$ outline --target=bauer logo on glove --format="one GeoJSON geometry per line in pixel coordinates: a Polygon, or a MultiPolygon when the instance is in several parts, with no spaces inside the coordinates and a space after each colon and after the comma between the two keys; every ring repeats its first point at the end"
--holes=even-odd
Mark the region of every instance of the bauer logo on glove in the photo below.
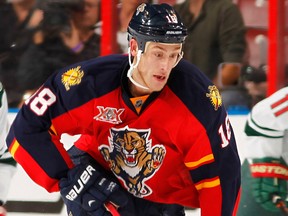
{"type": "Polygon", "coordinates": [[[100,215],[98,216],[110,215],[111,209],[107,209],[107,203],[113,204],[115,208],[125,206],[127,202],[126,194],[122,190],[122,189],[115,181],[111,180],[109,176],[105,175],[106,171],[102,169],[95,163],[89,163],[85,164],[80,164],[68,171],[68,175],[67,178],[62,178],[59,183],[60,188],[60,192],[65,204],[66,204],[68,213],[72,212],[72,215],[100,215]]]}
{"type": "Polygon", "coordinates": [[[96,172],[96,170],[90,165],[88,165],[81,175],[77,182],[73,187],[68,193],[66,196],[66,198],[72,201],[73,201],[77,198],[78,194],[80,194],[84,188],[84,186],[90,179],[92,175],[92,172],[96,172]]]}

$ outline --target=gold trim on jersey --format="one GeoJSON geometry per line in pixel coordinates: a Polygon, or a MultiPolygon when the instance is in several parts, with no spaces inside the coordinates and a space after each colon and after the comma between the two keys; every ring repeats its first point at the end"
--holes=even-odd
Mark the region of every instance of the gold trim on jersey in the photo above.
{"type": "Polygon", "coordinates": [[[12,145],[11,150],[10,152],[13,158],[15,157],[15,154],[20,145],[17,140],[15,140],[12,145]]]}
{"type": "Polygon", "coordinates": [[[218,176],[215,180],[215,178],[207,180],[202,181],[196,184],[195,185],[196,189],[199,190],[206,188],[211,188],[216,187],[220,185],[220,180],[218,176]]]}
{"type": "Polygon", "coordinates": [[[54,126],[52,124],[49,129],[49,134],[54,135],[58,135],[56,130],[54,126]]]}
{"type": "Polygon", "coordinates": [[[202,164],[213,161],[214,159],[214,158],[213,154],[208,154],[210,155],[207,155],[203,157],[199,160],[198,161],[190,162],[185,163],[186,167],[191,168],[195,168],[201,165],[202,164]]]}

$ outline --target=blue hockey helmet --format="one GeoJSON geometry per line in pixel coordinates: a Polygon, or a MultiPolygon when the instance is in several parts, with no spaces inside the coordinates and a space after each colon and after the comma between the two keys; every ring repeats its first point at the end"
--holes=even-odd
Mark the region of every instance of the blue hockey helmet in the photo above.
{"type": "Polygon", "coordinates": [[[140,51],[144,52],[146,43],[148,41],[164,43],[183,43],[187,35],[187,28],[185,27],[176,11],[169,4],[158,4],[160,5],[143,3],[137,7],[137,9],[133,15],[130,22],[128,26],[128,42],[133,38],[137,41],[140,51]]]}

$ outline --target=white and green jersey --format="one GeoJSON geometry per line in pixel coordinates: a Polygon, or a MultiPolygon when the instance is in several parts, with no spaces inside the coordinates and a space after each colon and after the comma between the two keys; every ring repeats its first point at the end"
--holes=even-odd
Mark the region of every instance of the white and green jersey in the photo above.
{"type": "Polygon", "coordinates": [[[11,183],[11,179],[15,173],[16,167],[15,168],[16,163],[12,157],[11,156],[7,149],[6,142],[6,138],[10,125],[8,119],[8,108],[7,97],[0,81],[0,177],[0,205],[6,202],[8,192],[10,183],[11,183]]]}
{"type": "Polygon", "coordinates": [[[1,160],[3,156],[4,158],[4,154],[7,149],[5,140],[9,129],[8,112],[7,97],[5,92],[1,83],[0,84],[0,158],[1,160]]]}
{"type": "Polygon", "coordinates": [[[247,158],[255,158],[271,156],[273,157],[277,157],[281,156],[283,149],[283,138],[286,130],[288,130],[288,86],[279,90],[270,96],[261,101],[254,106],[248,116],[248,119],[245,128],[245,133],[248,135],[247,140],[249,148],[246,153],[247,158]]]}

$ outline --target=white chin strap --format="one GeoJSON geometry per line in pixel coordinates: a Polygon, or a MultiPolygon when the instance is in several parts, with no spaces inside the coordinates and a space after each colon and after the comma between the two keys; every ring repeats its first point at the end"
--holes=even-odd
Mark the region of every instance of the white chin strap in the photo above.
{"type": "Polygon", "coordinates": [[[137,68],[138,64],[139,64],[142,52],[141,50],[138,50],[137,55],[137,60],[134,66],[133,63],[131,60],[131,53],[130,48],[129,46],[128,51],[129,63],[130,67],[127,73],[127,76],[132,83],[136,86],[143,89],[148,90],[149,90],[149,88],[142,85],[138,83],[132,78],[132,74],[134,69],[137,68]]]}

